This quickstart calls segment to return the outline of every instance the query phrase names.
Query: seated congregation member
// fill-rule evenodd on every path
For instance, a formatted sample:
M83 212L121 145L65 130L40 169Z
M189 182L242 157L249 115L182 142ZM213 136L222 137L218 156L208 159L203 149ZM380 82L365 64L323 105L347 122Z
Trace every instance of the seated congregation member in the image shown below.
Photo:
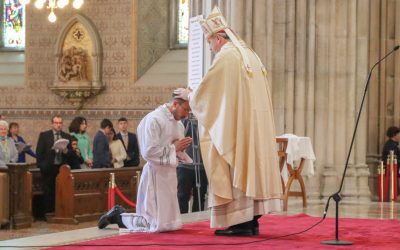
M9 126L7 122L3 120L0 120L0 167L6 167L6 164L11 163L16 163L18 159L18 152L15 146L14 142L11 138L7 136Z
M78 140L78 147L82 156L84 160L84 164L86 164L82 166L85 167L85 165L90 168L93 166L93 155L92 150L90 146L90 141L89 136L86 131L87 129L87 120L83 117L78 116L73 119L69 127L69 131L71 135L76 137Z
M107 136L108 136L113 166L115 168L120 168L124 166L124 160L126 159L127 155L124 147L121 140L117 139L116 133L113 127L111 129Z
M20 136L19 135L19 124L15 122L11 122L9 125L9 129L8 136L14 141L16 145L20 143L23 145L26 145L26 143L24 139ZM18 157L17 163L25 163L26 161L26 157L25 155L27 154L31 156L36 159L36 155L34 151L29 147L25 148L27 149L23 149L19 152Z
M96 134L94 138L93 145L93 168L108 168L112 167L111 159L111 154L107 135L112 130L113 126L112 122L108 119L103 119L100 124L100 129Z
M125 161L124 159L124 165L125 167L134 166L138 166L140 162L139 154L139 150L137 138L136 134L129 132L128 131L128 121L125 117L121 117L118 121L119 133L117 134L117 138L122 141L122 142L127 154L127 157Z
M169 102L159 107L145 116L140 123L138 127L138 137L141 153L143 157L147 162L143 169L138 189L136 214L124 213L125 209L120 206L116 206L100 218L98 225L100 229L105 228L108 224L117 223L120 228L126 228L132 232L157 232L177 230L182 226L177 198L177 185L176 168L180 160L190 158L183 152L191 144L191 138L184 136L184 128L180 120L185 118L188 114L190 110L188 102L181 99L174 99Z
M78 139L74 136L72 136L70 142L71 147L72 148L68 149L68 152L66 156L66 164L68 164L69 165L71 169L81 169L81 164L85 163L84 162L84 160L82 156L81 155L80 149L78 147Z
M42 176L45 208L45 213L50 213L54 212L55 204L55 190L56 176L58 175L60 166L66 163L66 155L70 146L69 144L67 148L59 149L54 149L54 143L60 139L64 139L71 140L71 136L68 134L62 131L63 120L60 115L56 115L51 118L52 125L51 129L40 133L36 148L37 160L37 164L40 170Z
M396 156L397 160L398 163L400 159L400 151L399 147L400 137L400 128L393 126L388 128L386 134L388 138L388 139L385 144L382 151L382 160L384 163L384 165L386 165L389 154L390 156L390 151L394 151L394 155ZM398 167L398 169L400 175L400 171Z

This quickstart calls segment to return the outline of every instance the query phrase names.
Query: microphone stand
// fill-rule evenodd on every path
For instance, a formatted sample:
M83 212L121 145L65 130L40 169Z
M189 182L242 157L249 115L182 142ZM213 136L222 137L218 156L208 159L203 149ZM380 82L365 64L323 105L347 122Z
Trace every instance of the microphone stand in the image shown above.
M198 207L198 211L203 211L202 207L202 201L201 196L202 198L201 189L201 169L203 165L201 158L200 147L199 138L198 123L197 118L192 114L194 113L190 113L188 119L188 124L187 122L185 134L186 135L190 128L190 134L193 140L192 141L192 151L193 163L190 165L194 166L195 176L196 187L197 191ZM195 197L193 197L194 201Z
M339 202L343 199L340 195L343 186L344 180L348 166L349 161L353 146L355 139L356 133L363 108L366 95L370 81L372 73L375 67L381 63L385 59L394 52L400 48L400 46L398 45L377 62L373 66L369 72L365 85L364 92L360 106L355 126L353 133L351 142L346 161L345 166L343 173L339 190L330 196L329 196L324 212L323 218L325 219L328 210L330 199L334 200L336 204L336 220L335 227L336 225L335 234L335 239L331 240L321 241L321 244L334 245L352 245L352 242L339 240L339 235L338 231L339 225Z

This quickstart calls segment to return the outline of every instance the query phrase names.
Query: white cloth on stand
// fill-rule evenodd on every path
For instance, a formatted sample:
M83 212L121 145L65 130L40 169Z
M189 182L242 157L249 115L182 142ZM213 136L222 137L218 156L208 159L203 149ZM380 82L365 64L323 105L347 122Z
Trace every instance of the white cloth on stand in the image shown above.
M299 163L302 158L305 159L304 166L302 174L306 176L314 176L314 162L316 159L311 142L310 137L302 137L291 134L284 134L276 138L288 138L288 144L286 149L287 159L281 173L281 175L286 185L289 177L288 167L287 169L287 163L291 165L295 169Z

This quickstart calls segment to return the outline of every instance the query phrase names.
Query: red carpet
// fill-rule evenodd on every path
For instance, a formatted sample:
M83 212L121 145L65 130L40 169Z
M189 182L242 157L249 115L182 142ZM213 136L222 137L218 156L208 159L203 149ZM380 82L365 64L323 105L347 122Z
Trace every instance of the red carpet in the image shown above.
M277 237L303 231L320 220L318 217L311 217L304 214L292 216L263 216L260 220L260 235L256 237L228 237L214 236L214 230L209 228L209 222L202 222L185 225L183 229L175 232L155 233L135 233L127 234L85 242L75 245L53 248L54 249L133 249L137 248L144 249L292 249L296 248L307 249L345 249L349 248L354 249L400 249L400 222L396 220L358 219L339 219L339 239L353 242L353 246L329 246L320 244L320 241L334 239L335 227L335 222L334 218L328 218L320 224L308 231L298 235L294 235L277 239Z

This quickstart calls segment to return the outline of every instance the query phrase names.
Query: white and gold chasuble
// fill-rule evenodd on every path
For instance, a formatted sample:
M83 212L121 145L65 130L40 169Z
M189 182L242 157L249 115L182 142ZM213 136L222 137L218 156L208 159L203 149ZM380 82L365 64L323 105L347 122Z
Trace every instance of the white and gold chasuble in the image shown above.
M229 226L252 220L253 216L281 210L281 203L282 189L275 138L275 129L270 88L263 66L255 53L247 47L243 46L251 65L252 72L249 74L243 64L242 56L237 48L229 41L216 55L212 65L200 84L189 96L189 101L192 111L198 120L200 129L200 142L202 155L209 182L209 205L212 209L211 214L211 227L216 228Z

